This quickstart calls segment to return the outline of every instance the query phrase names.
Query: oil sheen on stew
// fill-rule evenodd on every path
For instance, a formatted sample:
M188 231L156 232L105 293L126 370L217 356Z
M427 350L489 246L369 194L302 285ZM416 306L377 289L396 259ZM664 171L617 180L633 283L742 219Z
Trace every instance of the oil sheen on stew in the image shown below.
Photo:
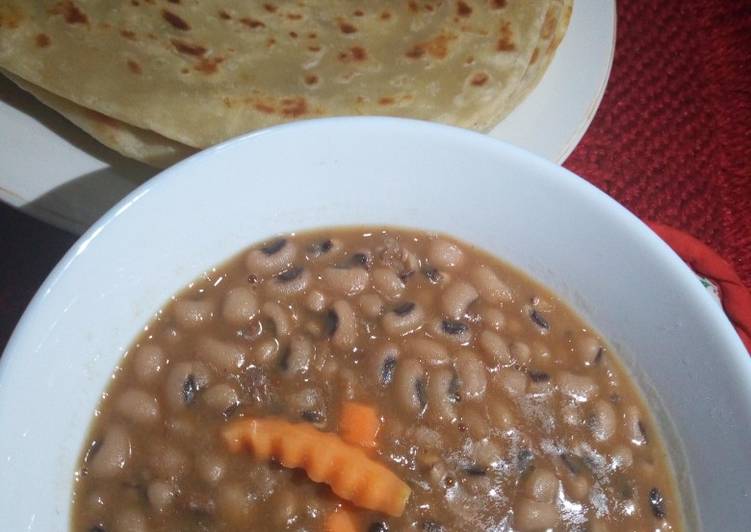
M682 530L681 512L664 448L643 399L611 348L585 323L550 291L491 256L447 236L380 227L335 229L282 236L254 246L196 280L161 309L123 359L99 405L76 474L72 529L83 532L323 530L327 532L565 530Z

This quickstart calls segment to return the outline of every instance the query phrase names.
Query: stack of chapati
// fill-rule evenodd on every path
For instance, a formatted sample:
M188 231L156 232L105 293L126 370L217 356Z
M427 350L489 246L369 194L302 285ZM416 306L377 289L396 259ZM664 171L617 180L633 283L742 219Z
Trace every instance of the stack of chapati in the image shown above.
M0 0L0 68L9 78L106 145L127 156L163 167L196 151L247 131L297 119L337 115L395 115L425 119L486 131L508 114L540 80L567 28L573 0L461 0L457 1L355 0Z

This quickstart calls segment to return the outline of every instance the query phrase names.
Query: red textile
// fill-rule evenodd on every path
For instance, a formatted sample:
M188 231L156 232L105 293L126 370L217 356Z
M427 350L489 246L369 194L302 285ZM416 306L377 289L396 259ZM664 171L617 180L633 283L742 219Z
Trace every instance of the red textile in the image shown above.
M728 260L747 286L751 286L751 1L744 0L618 0L618 34L612 75L601 106L590 128L565 165L609 194L643 219L653 220L684 230L707 244Z
M742 283L739 277L727 261L723 259L710 248L698 240L683 232L658 223L649 223L650 227L698 274L710 279L718 285L723 307L728 317L735 327L747 350L751 353L751 293Z

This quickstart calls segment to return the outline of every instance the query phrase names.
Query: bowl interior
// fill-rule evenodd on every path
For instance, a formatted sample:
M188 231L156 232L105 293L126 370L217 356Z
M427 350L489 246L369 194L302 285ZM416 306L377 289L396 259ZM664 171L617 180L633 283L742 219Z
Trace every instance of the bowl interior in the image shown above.
M691 524L711 530L741 529L749 516L747 442L751 440L751 367L737 335L686 267L655 235L611 199L564 169L481 135L422 122L376 118L339 118L298 123L252 134L204 152L164 172L117 205L76 244L49 277L26 312L0 362L0 421L5 435L0 440L0 497L5 530L51 531L67 529L74 467L95 406L121 354L167 298L202 272L248 245L277 233L322 226L365 224L399 225L446 232L488 250L539 279L564 298L614 345L645 391L671 449L685 506L696 511Z

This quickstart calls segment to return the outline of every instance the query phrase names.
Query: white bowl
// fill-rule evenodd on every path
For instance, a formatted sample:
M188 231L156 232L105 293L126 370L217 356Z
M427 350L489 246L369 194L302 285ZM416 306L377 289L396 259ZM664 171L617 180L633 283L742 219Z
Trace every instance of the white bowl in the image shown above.
M609 197L562 168L480 134L421 122L378 118L339 118L292 124L252 134L194 156L140 187L95 224L59 263L30 304L0 360L0 531L53 531L68 528L73 473L94 408L120 356L159 307L185 284L247 245L277 233L313 227L347 224L388 224L444 231L484 248L530 273L564 297L617 348L647 394L670 447L691 527L709 530L745 530L751 516L748 486L751 461L751 363L734 330L686 266L650 230Z

